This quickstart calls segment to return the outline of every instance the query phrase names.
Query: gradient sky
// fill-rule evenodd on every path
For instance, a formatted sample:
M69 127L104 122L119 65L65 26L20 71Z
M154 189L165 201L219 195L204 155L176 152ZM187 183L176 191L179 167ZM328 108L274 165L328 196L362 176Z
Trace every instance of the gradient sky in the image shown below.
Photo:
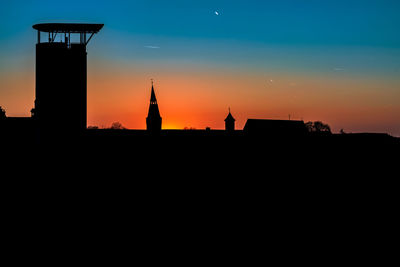
M76 0L62 1L38 0L34 1L0 0L0 105L7 110L7 116L28 116L34 100L34 80L36 32L31 27L35 23L54 22L73 22L104 23L106 27L88 44L88 125L107 127L117 120L128 128L143 129L150 99L151 77L154 81L164 128L181 128L186 127L223 129L229 106L237 122L237 128L241 130L247 118L287 119L290 113L292 119L320 120L329 124L336 133L342 128L348 132L386 132L400 137L400 1L396 0L211 0L190 0L94 1Z

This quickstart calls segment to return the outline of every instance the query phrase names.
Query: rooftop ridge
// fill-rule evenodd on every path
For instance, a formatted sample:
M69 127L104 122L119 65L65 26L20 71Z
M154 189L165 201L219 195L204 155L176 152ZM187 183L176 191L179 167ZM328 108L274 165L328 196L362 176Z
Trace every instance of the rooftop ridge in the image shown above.
M47 32L52 33L50 32L65 33L97 33L103 28L104 24L100 24L80 23L42 23L38 24L32 25L33 29L37 30L41 32Z

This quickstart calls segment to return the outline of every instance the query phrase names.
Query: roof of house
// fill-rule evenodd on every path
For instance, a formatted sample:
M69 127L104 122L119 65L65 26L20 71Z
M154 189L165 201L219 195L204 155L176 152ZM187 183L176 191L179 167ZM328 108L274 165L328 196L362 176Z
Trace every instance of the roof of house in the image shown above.
M245 125L243 130L246 131L256 132L275 131L284 131L288 132L293 131L306 131L306 129L305 125L303 121L295 120L280 120L258 119L248 119Z

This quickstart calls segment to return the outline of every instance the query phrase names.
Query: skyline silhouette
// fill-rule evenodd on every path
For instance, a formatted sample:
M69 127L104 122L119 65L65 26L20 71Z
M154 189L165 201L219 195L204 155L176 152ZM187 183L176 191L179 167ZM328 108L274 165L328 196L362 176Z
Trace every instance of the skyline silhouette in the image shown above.
M259 240L268 241L276 259L298 263L321 262L374 262L368 254L381 264L388 259L384 238L392 229L397 192L396 180L400 147L400 89L400 68L399 1L314 0L244 1L213 0L193 1L170 0L136 1L78 1L20 0L0 3L0 164L3 188L6 255L15 261L63 263L60 253L46 253L46 243L65 254L90 256L91 261L104 258L89 253L92 242L75 242L92 239L102 246L110 235L114 239L112 252L132 240L153 258L166 259L134 239L145 235L147 242L156 243L147 236L158 235L175 250L167 259L214 260L233 260L238 263L236 254L230 257L220 253L221 244L240 252L239 261L248 264L271 261ZM187 251L201 246L200 257L178 253L173 241L180 242L180 235ZM72 243L86 247L77 253L62 249ZM218 251L208 251L214 240L218 242ZM125 258L110 256L114 265ZM120 250L119 255L131 257L131 252Z
M208 1L185 3L156 1L151 3L98 1L95 6L85 2L79 3L80 9L74 10L75 0L68 5L57 3L50 5L45 1L39 0L34 4L2 3L1 25L10 25L1 29L0 54L0 104L10 117L29 116L34 99L35 69L34 43L37 36L29 25L48 22L104 22L106 26L89 46L87 84L87 125L105 128L118 121L128 129L145 129L148 110L148 85L151 77L157 80L157 98L162 112L164 129L204 128L223 129L228 107L235 111L236 129L243 129L248 118L288 119L310 121L321 121L329 124L333 132L384 132L400 137L399 108L399 56L398 17L399 3L391 1L370 1L363 3L356 1L334 1L298 3L287 0L268 3L257 1Z
M31 117L8 117L5 110L1 108L0 124L1 128L9 138L14 134L24 136L35 136L36 140L40 144L59 139L65 140L69 142L81 142L83 137L87 136L88 130L100 129L98 126L87 126L87 46L92 37L102 29L105 24L61 23L42 23L31 26L37 31L36 56L36 70L35 97L34 106L31 110ZM268 118L248 118L242 130L235 129L236 119L232 116L230 106L225 121L225 137L231 135L284 140L288 138L295 138L303 142L306 136L323 136L332 135L330 126L320 121L310 121L306 123L302 120L292 120L290 113L287 120L279 120ZM200 130L191 127L183 129L195 130L199 133L195 135L189 135L178 132L166 131L162 126L162 120L154 87L154 80L151 78L151 91L148 112L146 119L146 126L147 134L179 137L198 136L213 136L218 135L214 128L211 133L211 126ZM113 122L110 129L115 130L128 130L119 122ZM364 133L370 136L377 136L384 137L388 133L382 133L375 135ZM130 132L131 137L137 136L138 131ZM343 135L347 134L342 128L339 133ZM58 34L60 37L59 41L55 40ZM72 39L79 34L79 39ZM329 138L327 142L333 142Z

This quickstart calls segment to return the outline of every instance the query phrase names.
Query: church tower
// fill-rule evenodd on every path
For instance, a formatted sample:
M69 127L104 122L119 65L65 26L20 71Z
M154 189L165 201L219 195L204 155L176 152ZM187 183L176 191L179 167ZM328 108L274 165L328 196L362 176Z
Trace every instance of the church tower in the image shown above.
M233 132L235 129L235 120L230 112L230 108L229 107L229 112L225 120L225 130L228 132Z
M147 131L151 132L152 133L158 133L161 131L162 119L160 115L160 114L154 90L153 82L152 80L152 85L150 103L148 114L146 121Z

